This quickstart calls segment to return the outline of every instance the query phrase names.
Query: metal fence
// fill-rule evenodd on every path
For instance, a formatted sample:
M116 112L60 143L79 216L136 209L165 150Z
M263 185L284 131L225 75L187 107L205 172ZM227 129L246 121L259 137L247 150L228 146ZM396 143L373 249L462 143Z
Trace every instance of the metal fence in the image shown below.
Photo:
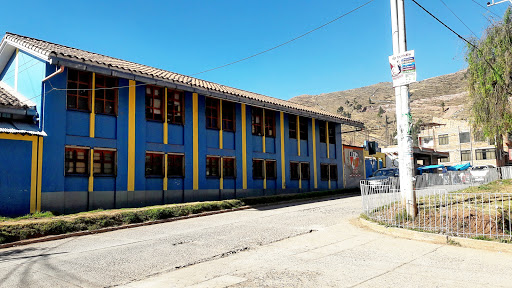
M429 187L448 186L455 186L459 189L462 185L461 189L465 187L476 186L484 184L501 179L512 179L512 166L507 166L505 167L491 168L476 170L454 171L449 171L445 173L426 173L422 175L417 175L415 178L415 185L416 189L420 189Z
M410 218L405 209L400 191L392 188L388 185L372 185L363 180L361 184L361 190L363 205L363 213L372 220L386 225L454 236L465 237L478 237L485 238L512 239L512 224L511 219L512 193L460 193L454 192L450 193L443 189L421 189L416 191L418 213L416 217Z

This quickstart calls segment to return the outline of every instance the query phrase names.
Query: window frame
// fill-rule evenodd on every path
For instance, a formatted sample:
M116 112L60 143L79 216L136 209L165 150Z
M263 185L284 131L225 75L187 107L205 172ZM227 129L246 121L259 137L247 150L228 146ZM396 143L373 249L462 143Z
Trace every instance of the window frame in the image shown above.
M450 158L449 156L447 157L442 157L438 158L439 163L445 163L450 162ZM465 159L464 161L466 161Z
M265 179L277 179L277 161L273 159L265 159L264 163L265 167L264 170L265 175ZM271 175L267 174L269 173L267 167L268 164L272 164L273 166L273 174Z
M290 169L290 180L300 180L301 175L300 170L300 162L296 161L290 161L289 165ZM296 170L297 174L297 176L294 176L294 173L291 172L295 170ZM292 165L297 165L297 169L293 169Z
M288 115L288 123L289 129L288 133L289 139L298 139L297 130L297 116L295 115Z
M205 173L207 178L221 178L221 172L222 174L221 167L221 156L209 155L207 155L206 158L206 166ZM217 165L217 174L212 176L210 168L215 167L209 163L212 163L208 160L211 159L216 159ZM210 175L207 174L211 173L210 174Z
M301 116L299 118L299 139L302 140L308 140L308 135L309 131L308 126L308 118ZM305 136L304 138L302 137Z
M472 154L471 150L461 150L460 154L461 156L461 161L471 161L471 155L472 157L471 153ZM462 156L467 156L467 159L463 159L466 158Z
M459 132L459 143L461 144L470 143L471 141L471 136L470 132L464 131L466 132ZM466 134L468 135L467 138L468 136L467 140L469 141L463 142L462 143L462 139L461 135L465 135Z
M275 138L276 136L276 123L275 125L276 120L275 111L266 109L264 109L264 117L265 121L264 122L265 126L264 135L267 137ZM268 135L270 134L268 131L269 131L273 132L271 133L272 135Z
M300 162L300 179L303 180L309 180L310 178L310 163L308 162ZM304 175L305 172L304 171L305 167L303 166L307 166L307 175Z
M337 181L338 179L338 173L337 164L329 164L329 176L330 181ZM334 173L332 172L333 168L335 169Z
M67 73L66 92L66 110L72 110L77 111L86 112L90 113L92 109L91 110L92 88L92 72L86 71L82 71L74 69L68 69ZM79 108L79 98L87 98L87 109ZM70 107L70 100L69 102L70 97L74 97L76 102L74 107ZM77 77L76 80L70 80L70 73L77 73ZM80 90L80 84L84 84L87 85L87 90ZM70 88L70 82L76 84L76 89ZM87 91L87 96L80 95L80 91ZM82 81L81 75L86 75L87 79Z
M251 107L251 129L252 135L263 136L264 136L263 117L263 108L255 107ZM259 123L257 123L258 118L259 119Z
M164 160L165 153L161 152L146 151L145 158L145 177L148 178L163 178L165 177L165 173ZM149 167L150 168L156 167L158 166L153 166L156 161L154 161L154 158L161 158L160 163L160 173L158 173L148 174L148 161L148 156L150 156L150 163L152 167Z
M253 173L253 179L265 179L266 172L265 171L265 159L257 158L253 158L252 167ZM261 171L261 176L255 174L256 169L255 168L255 162L261 162L261 166L260 173Z
M235 102L227 101L222 101L222 128L224 131L235 132L236 130L236 104ZM228 123L232 122L232 128L226 128L227 124ZM226 115L232 116L230 118L226 117ZM228 110L230 114L226 113Z
M115 149L101 148L94 148L93 151L93 164L92 162L93 168L93 176L106 177L116 177L117 175L117 152ZM109 162L105 162L105 154L113 154L112 157L112 173L105 173L104 170L104 164ZM94 166L96 163L100 163L100 172L98 173L94 172L95 168ZM99 161L96 160L94 154L98 153L99 151L100 157Z
M70 146L65 146L65 154L64 161L65 159L64 171L64 175L67 176L77 176L88 177L90 174L90 148L88 147ZM72 160L74 172L68 172L69 168L68 163L70 162L68 157L67 156L67 152L71 150L71 151L74 151ZM77 162L81 163L85 163L85 173L80 173L76 172L76 164ZM76 152L81 151L85 152L84 155L84 160L82 161L78 161L76 153Z
M220 100L215 98L209 97L205 97L205 123L206 129L209 129L220 130ZM215 126L210 126L210 124L214 124L212 123L216 123Z
M320 120L318 120L319 130L319 142L322 143L327 143L327 136L326 121Z
M146 85L145 88L145 113L146 121L164 122L164 115L165 111L164 100L164 88L159 86L153 85ZM155 112L155 110L159 110L161 119L155 119L155 115L159 115ZM160 101L160 105L159 107L155 106L155 99L161 100ZM147 106L148 98L149 97L151 98L152 106ZM155 92L157 90L159 91L158 96L157 96ZM148 112L148 109L151 109L151 113ZM150 89L151 93L148 93L148 89ZM151 117L148 116L151 115Z
M321 163L320 166L321 181L337 181L338 179L338 175L337 164L323 163ZM327 172L327 175L324 174L325 171ZM323 169L328 169L326 170L324 171Z
M475 152L475 159L478 160L495 160L496 158L496 148L486 148L482 149L476 149ZM494 156L492 157L494 158L490 158L488 155L491 151ZM481 155L480 157L478 156Z
M172 89L167 88L167 101L166 105L167 123L175 125L185 125L185 92L180 90ZM181 116L176 116L177 112L175 109L177 103L179 104ZM181 117L181 121L176 121L176 117ZM175 98L175 97L177 95L179 95L178 103Z
M329 144L336 144L336 123L332 122L327 122L328 128L327 127L328 133Z
M118 88L119 78L100 74L95 74L95 82L94 113L96 114L116 116L118 115ZM105 112L106 104L109 102L113 103L113 111L109 113ZM107 93L108 89L114 91L114 100L107 100ZM97 111L98 107L99 107L98 102L103 103L101 107L102 107L102 111ZM113 85L108 85L108 80L110 79L114 81ZM98 98L99 94L103 94L103 98ZM103 79L103 83L100 82L100 79Z
M184 178L185 176L185 154L181 153L168 153L167 155L166 153L167 161L167 173L166 177L169 178ZM171 158L181 158L182 163L181 164L181 173L180 175L176 174L170 175L171 168L170 170L169 167L171 164ZM172 161L172 163L175 163L177 161Z
M232 156L228 156L230 157L221 157L222 165L222 177L226 179L235 179L237 176L237 170L236 161L236 157ZM225 171L226 167L225 162L227 160L232 161L233 163L233 168L232 166L233 171L233 175L228 175L227 177Z
M443 135L438 135L438 145L449 145L449 135L447 134L441 134ZM447 141L444 141L445 140Z

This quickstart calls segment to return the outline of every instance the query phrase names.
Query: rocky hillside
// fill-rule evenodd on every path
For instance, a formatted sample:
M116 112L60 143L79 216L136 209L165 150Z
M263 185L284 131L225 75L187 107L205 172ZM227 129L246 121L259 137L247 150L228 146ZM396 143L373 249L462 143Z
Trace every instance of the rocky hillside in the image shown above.
M368 86L350 90L326 93L318 95L302 95L293 97L290 101L316 107L361 121L366 125L367 131L344 134L344 144L361 145L366 139L379 141L381 146L392 143L395 130L396 131L394 90L391 82L384 82ZM464 105L467 97L465 76L466 70L455 73L427 79L410 85L411 112L414 123L420 119L424 122L430 122L434 116L451 119L465 119L469 116Z

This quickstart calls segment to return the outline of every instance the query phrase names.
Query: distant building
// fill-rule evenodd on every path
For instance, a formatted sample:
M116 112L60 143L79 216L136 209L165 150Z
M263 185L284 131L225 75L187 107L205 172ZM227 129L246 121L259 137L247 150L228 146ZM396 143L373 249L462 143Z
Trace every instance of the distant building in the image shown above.
M434 117L431 123L424 124L421 132L418 136L419 147L432 149L436 151L449 153L448 157L438 159L440 164L451 165L463 164L469 162L472 166L483 165L497 165L496 160L496 150L493 140L485 138L482 133L476 132L472 130L468 121L460 120L453 120ZM504 141L504 157L508 159L508 149L507 145L508 141Z
M102 208L106 209L266 195L344 188L342 125L364 128L363 123L321 110L143 65L15 34L7 33L0 43L0 215L12 216L43 210L67 213ZM354 167L358 168L359 161L352 157Z

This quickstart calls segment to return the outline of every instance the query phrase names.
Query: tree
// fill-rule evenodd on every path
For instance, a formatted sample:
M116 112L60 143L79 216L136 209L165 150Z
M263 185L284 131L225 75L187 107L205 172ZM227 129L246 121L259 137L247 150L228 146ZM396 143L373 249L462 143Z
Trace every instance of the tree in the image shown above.
M420 119L419 119L412 125L411 130L411 135L413 142L413 146L419 146L418 135L420 134L422 125L423 125L423 121Z
M491 139L497 139L495 144L496 150L497 163L500 167L504 164L503 157L503 135L512 130L512 116L509 98L512 94L512 9L508 8L502 21L498 21L490 25L485 31L481 39L472 39L472 44L467 44L466 59L468 66L467 78L468 77L469 102L471 114L471 123L475 131L480 129L485 136Z
M384 109L380 106L379 109L378 113L378 117L381 117L383 113L385 113Z
M345 107L341 106L337 109L337 113L342 114L344 110L344 108Z
M443 100L441 103L442 112L446 111L444 110L445 108L445 103Z
M361 104L357 104L354 108L357 110L361 110L362 109L362 105Z

